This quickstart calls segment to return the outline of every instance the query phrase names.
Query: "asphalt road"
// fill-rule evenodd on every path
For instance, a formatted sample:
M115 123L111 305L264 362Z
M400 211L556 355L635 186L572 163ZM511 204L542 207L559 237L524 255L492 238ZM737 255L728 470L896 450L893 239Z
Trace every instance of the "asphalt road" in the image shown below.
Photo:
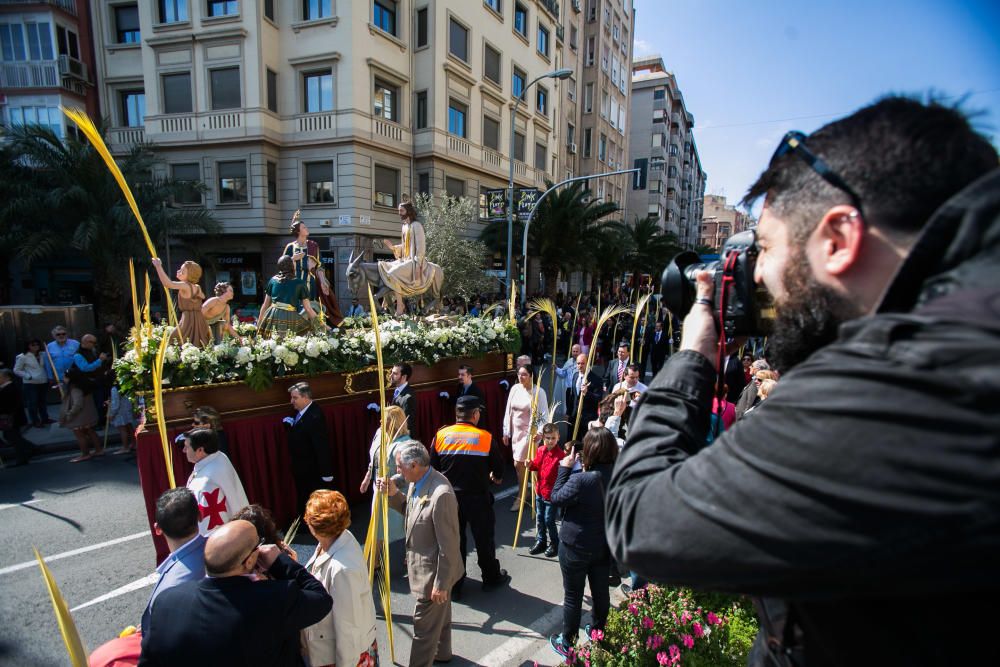
M85 646L92 650L130 624L137 625L150 591L154 559L135 464L113 454L89 463L68 464L69 455L59 455L32 462L29 466L0 470L0 591L0 664L22 667L66 665L68 660L38 566L34 562L31 546L36 546L46 558L75 619ZM501 564L514 576L511 586L489 594L481 592L475 554L470 554L464 598L453 606L453 665L505 665L558 664L557 656L548 648L547 638L561 623L562 580L556 560L526 554L533 541L533 517L525 517L517 551L511 550L516 515L508 511L513 490L509 483L498 492L496 537ZM392 569L392 603L397 664L408 664L413 603L401 565ZM294 545L302 561L308 558L314 546L302 530ZM367 524L368 506L355 507L352 531L363 532ZM379 621L379 644L383 664L390 664L385 622ZM401 552L397 549L396 565L401 563Z

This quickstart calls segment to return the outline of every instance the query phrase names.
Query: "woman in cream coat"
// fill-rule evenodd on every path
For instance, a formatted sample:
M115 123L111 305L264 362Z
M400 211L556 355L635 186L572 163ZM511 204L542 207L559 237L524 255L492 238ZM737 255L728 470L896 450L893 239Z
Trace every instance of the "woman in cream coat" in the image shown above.
M326 490L312 492L307 504L303 520L319 543L305 567L326 589L333 599L333 607L330 613L318 623L303 630L302 637L305 654L311 667L334 665L338 667L370 667L378 662L374 605L362 548L348 529L350 522L350 511L346 500L340 492Z

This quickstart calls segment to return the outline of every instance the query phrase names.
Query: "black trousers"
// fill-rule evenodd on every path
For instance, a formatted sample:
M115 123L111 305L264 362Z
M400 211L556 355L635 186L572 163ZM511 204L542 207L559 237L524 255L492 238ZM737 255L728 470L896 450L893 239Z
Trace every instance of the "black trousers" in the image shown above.
M593 621L592 628L603 629L606 622L610 606L610 594L608 583L610 568L610 555L607 549L595 552L578 549L561 542L559 548L559 559L563 580L564 592L563 615L563 638L565 642L575 645L579 631L585 583L589 581L593 605L592 612Z
M467 533L467 524L471 529L476 548L478 563L484 583L496 581L500 576L500 564L495 554L495 516L493 506L494 498L492 493L472 494L456 492L458 507L461 557L464 566L468 552ZM452 590L461 590L465 577L465 573Z

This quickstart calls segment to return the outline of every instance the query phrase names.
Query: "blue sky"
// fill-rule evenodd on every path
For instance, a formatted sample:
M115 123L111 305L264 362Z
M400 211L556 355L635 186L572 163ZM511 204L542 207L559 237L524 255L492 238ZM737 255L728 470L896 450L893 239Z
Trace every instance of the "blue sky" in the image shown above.
M635 55L662 54L667 69L674 72L688 108L696 116L695 135L704 170L708 173L706 193L726 195L735 204L762 170L782 135L793 128L807 133L886 94L936 92L956 99L971 92L963 108L986 112L973 122L997 145L1000 134L1000 3L983 1L859 0L635 0L636 18Z

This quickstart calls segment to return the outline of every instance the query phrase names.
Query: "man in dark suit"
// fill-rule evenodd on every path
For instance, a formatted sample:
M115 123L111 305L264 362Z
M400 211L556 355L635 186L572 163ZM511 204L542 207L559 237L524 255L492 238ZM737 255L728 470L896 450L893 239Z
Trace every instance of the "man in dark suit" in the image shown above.
M407 426L412 437L419 440L416 427L416 397L414 391L409 385L409 380L412 374L412 367L407 363L401 363L393 366L390 375L390 383L394 390L392 403L402 408L407 417Z
M581 354L576 359L577 368L572 374L567 385L566 398L567 417L570 423L570 434L572 434L581 394L583 398L579 433L584 433L589 422L597 419L599 404L603 394L600 376L593 369L584 377L587 361L587 355Z
M458 384L453 402L457 408L459 398L466 396L473 396L479 399L479 405L480 415L479 424L485 423L486 407L485 400L485 396L481 389L473 381L473 369L470 365L464 364L458 368Z
M731 343L727 348L728 353L724 361L724 380L728 389L726 399L735 405L739 400L741 394L746 384L746 380L741 358L738 353L738 347Z
M296 508L300 514L304 513L306 503L313 490L327 488L333 480L333 465L326 422L321 408L313 403L311 389L307 383L301 382L289 388L291 406L297 411L295 417L286 417L283 421L289 426L288 435L288 442L292 471L296 487Z
M160 593L150 614L149 632L142 637L142 652L139 662L141 666L203 665L243 667L249 665L301 665L299 632L322 620L332 609L332 599L321 584L304 568L272 545L262 545L252 523L236 519L215 531L205 544L204 559L206 578L181 584ZM254 581L247 576L255 571L269 575L270 580Z
M603 387L605 392L610 392L613 387L624 380L626 372L627 366L631 363L629 346L628 342L623 341L618 345L616 358L609 363L603 381Z
M651 366L654 377L662 367L669 353L670 345L670 340L668 334L663 328L663 322L658 320L655 324L649 342Z

